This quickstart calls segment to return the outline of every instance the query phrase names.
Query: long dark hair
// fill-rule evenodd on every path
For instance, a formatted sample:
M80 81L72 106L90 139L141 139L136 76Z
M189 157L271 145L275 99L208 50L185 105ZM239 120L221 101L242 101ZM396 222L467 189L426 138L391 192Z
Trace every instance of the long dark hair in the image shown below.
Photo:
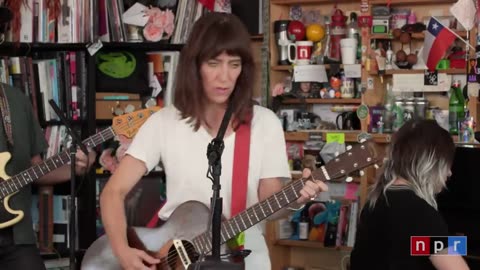
M434 196L444 188L450 168L453 162L455 147L454 143L450 134L433 120L411 120L403 125L398 132L394 134L391 144L387 150L387 159L383 168L383 172L377 180L370 195L369 202L369 206L373 208L379 197L385 194L386 190L390 187L397 178L402 178L406 180L408 185L419 197L423 199L433 207L438 208Z
M234 127L247 121L253 106L253 91L255 68L253 57L250 44L250 37L248 32L243 24L235 15L223 13L210 13L202 16L195 24L186 44L182 50L180 57L176 75L174 98L173 104L181 113L183 118L190 118L190 121L194 123L195 130L198 130L202 122L206 122L205 115L205 105L204 101L206 98L203 90L200 72L200 68L203 62L208 60L214 58L224 52L230 55L240 57L242 64L242 70L237 80L235 88L230 97L230 102L233 107L234 123Z

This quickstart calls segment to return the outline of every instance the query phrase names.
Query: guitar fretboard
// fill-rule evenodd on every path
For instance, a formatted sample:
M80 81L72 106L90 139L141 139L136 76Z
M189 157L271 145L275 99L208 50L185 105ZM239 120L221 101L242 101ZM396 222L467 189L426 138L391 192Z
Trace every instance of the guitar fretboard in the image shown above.
M70 151L68 149L47 159L42 162L23 171L17 174L6 181L0 182L0 199L2 199L9 195L18 191L23 187L31 183L52 171L70 162ZM115 133L113 129L109 127L90 137L84 140L83 143L86 147L92 148L114 137Z
M221 242L222 244L232 238L275 213L295 201L301 196L299 192L303 187L308 179L301 179L293 182L285 187L280 191L271 196L265 200L254 205L233 217L230 220L222 222L221 233ZM212 250L211 241L212 237L211 230L210 230L197 236L193 240L193 242L200 252L206 254Z

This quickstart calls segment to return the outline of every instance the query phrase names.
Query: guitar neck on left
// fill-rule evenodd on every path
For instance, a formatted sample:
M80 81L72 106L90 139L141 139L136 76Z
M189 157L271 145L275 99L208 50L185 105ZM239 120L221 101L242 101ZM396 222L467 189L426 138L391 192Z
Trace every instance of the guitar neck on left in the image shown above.
M47 159L42 162L23 171L13 176L7 181L0 182L0 200L18 191L25 186L37 180L52 171L70 162L70 150L66 150ZM94 135L84 140L83 143L87 148L92 148L114 137L115 134L113 129L109 127Z

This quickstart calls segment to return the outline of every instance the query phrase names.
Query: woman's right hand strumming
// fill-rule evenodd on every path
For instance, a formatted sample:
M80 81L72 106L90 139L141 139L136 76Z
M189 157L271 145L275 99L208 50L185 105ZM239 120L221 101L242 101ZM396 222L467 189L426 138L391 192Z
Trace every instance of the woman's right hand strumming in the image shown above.
M149 255L144 251L129 247L127 247L118 252L117 256L121 264L123 269L128 270L138 270L157 269L156 266L160 261L160 260ZM150 264L150 267L146 266Z

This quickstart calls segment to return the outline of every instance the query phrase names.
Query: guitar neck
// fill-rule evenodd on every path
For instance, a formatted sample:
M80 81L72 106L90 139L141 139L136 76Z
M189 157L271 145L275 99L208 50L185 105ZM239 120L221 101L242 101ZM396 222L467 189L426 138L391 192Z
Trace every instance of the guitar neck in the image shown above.
M2 199L9 195L18 191L25 186L31 183L52 171L70 162L70 150L66 150L51 157L36 165L17 174L6 181L0 182L0 199ZM86 147L92 148L114 137L115 133L112 127L109 127L90 137L84 140L83 143Z
M222 222L221 233L221 240L222 244L232 238L282 209L289 205L291 203L296 201L300 196L300 191L308 180L302 178L286 186L280 191L271 196L265 200L254 205L226 221ZM211 250L211 243L212 235L210 230L199 235L193 239L197 247L201 247L203 248L202 252L206 254ZM322 175L315 172L312 174L317 180L326 178Z

